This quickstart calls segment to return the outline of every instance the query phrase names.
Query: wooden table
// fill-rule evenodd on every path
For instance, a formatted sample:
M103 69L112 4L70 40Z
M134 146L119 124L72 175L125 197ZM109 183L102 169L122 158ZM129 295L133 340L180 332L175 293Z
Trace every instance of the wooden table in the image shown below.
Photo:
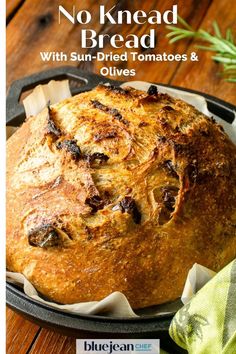
M70 0L46 0L42 1L28 0L7 0L7 83L8 87L12 81L32 73L52 67L69 64L64 62L52 63L42 62L39 55L39 51L63 51L67 53L74 51L82 53L91 53L95 50L80 50L81 46L79 36L81 28L79 24L73 25L68 21L64 21L62 26L58 24L58 4L63 5L66 9L71 10L72 3L76 4L77 11L88 8L93 15L92 25L84 25L88 28L92 27L99 33L120 33L124 35L131 33L140 35L146 33L153 26L149 25L112 25L108 24L100 25L98 21L98 4L104 4L108 9L117 4L115 11L119 9L126 9L135 10L142 9L147 12L154 8L163 11L178 3L180 15L190 23L196 29L200 27L210 31L213 19L217 21L224 32L228 26L233 28L235 34L236 7L233 1L227 0L177 0L158 0L152 1L148 0L136 1L87 0L71 2ZM148 62L144 63L118 62L114 63L90 62L79 64L80 68L98 73L101 67L111 65L121 68L134 68L137 72L135 78L127 78L126 81L134 79L165 83L190 88L211 94L235 104L236 100L236 84L226 83L219 74L220 66L211 60L211 52L197 51L199 62ZM7 308L7 353L17 354L32 353L75 353L75 340L44 329L23 319ZM170 46L165 36L167 31L164 25L159 25L157 33L158 44L155 50L151 51L140 50L141 53L190 53L196 50L194 41L181 41ZM107 44L104 49L104 53L108 53L113 49ZM112 51L120 54L122 50ZM122 79L117 76L112 79Z

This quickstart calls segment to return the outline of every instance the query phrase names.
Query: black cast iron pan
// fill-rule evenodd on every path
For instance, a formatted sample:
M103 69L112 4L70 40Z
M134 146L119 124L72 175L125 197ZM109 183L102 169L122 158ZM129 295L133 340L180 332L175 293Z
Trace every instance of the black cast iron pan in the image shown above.
M14 310L18 312L28 319L44 327L58 331L65 335L72 336L79 338L160 338L163 349L171 350L171 353L183 353L186 352L176 346L170 338L168 334L168 329L173 316L162 316L158 317L150 316L144 316L133 319L124 319L110 318L105 316L85 315L75 315L59 311L33 300L24 294L22 289L13 284L7 283L6 291L7 305ZM24 109L20 101L21 95L39 84L43 84L48 82L53 79L58 80L65 79L69 79L72 95L82 92L90 90L98 84L102 82L108 82L119 86L123 81L117 81L105 78L92 73L83 71L73 67L67 66L53 69L37 73L14 82L10 86L7 98L7 125L18 126L24 121L25 117ZM216 98L203 93L182 88L177 89L195 93L202 95L206 98L209 111L219 116L231 124L234 119L235 106Z

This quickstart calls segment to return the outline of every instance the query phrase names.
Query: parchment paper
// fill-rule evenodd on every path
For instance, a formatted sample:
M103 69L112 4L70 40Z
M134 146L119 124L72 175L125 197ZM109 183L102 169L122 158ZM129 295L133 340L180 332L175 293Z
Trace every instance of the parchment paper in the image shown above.
M214 272L198 264L194 264L192 268L189 271L185 284L181 298L173 302L155 306L134 312L124 294L117 292L111 294L99 302L97 301L80 303L69 305L61 305L48 301L40 295L29 281L21 273L7 272L7 281L22 286L26 295L40 302L48 305L61 311L78 314L97 314L115 317L134 317L146 315L162 315L175 313L181 306L189 301L194 294L212 278L215 274ZM208 111L206 101L204 97L175 89L168 88L156 85L159 92L167 93L174 97L179 98L191 104L208 116L212 116L222 125L232 141L236 144L236 119L234 119L233 125L228 123ZM147 91L151 83L137 81L133 81L124 84L121 86L131 86L135 88ZM10 136L15 132L16 128L12 127L8 127L7 135ZM44 101L48 102L47 98L43 97Z

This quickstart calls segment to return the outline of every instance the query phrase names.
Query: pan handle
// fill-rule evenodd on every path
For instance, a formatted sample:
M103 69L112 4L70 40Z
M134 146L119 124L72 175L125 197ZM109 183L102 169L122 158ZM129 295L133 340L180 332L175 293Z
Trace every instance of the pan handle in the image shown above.
M71 88L72 95L82 92L90 90L102 82L108 82L112 84L119 84L118 82L104 77L104 80L101 76L85 71L81 70L75 67L69 66L60 67L51 69L37 73L31 75L15 81L12 83L9 89L6 102L6 119L7 125L18 126L21 124L25 117L25 113L24 108L20 100L22 93L35 87L40 84L45 84L54 79L56 80L69 79L78 81L81 85Z

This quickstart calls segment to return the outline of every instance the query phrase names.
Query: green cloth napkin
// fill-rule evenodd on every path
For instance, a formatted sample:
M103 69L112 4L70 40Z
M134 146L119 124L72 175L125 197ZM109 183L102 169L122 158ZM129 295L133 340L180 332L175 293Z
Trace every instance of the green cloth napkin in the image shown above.
M234 260L210 280L184 307L179 310L172 321L169 331L171 337L178 345L185 349L191 354L236 354L236 260Z

